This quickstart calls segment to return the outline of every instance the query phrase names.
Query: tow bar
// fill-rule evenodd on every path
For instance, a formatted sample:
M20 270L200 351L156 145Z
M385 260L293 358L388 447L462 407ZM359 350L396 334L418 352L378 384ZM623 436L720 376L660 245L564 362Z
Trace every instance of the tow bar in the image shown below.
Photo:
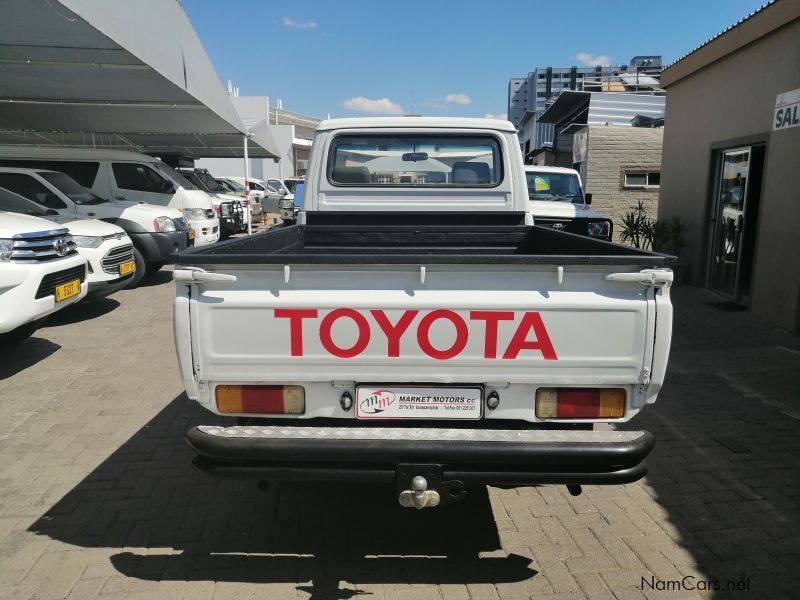
M442 481L442 465L398 464L396 472L396 476L398 499L401 506L420 510L424 508L432 508L444 504L460 501L465 497L467 492L465 484L460 481Z

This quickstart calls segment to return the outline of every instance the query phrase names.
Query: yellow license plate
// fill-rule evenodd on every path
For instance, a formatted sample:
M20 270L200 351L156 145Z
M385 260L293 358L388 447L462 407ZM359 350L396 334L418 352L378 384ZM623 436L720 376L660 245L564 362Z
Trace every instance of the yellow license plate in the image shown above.
M74 280L61 285L60 285L55 288L55 296L56 302L59 302L79 294L81 290L80 280Z
M195 238L195 233L193 229L189 229L187 233L188 235L188 239L190 240L194 240Z
M119 275L124 276L129 274L135 272L136 269L134 260L119 264Z

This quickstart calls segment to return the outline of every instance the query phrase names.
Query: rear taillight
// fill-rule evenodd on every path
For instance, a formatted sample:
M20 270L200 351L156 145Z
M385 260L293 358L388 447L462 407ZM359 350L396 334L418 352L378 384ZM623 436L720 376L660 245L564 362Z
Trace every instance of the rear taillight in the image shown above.
M224 385L216 387L216 397L217 407L220 413L265 414L303 414L305 407L304 388L300 386L239 385Z
M591 419L622 418L625 414L626 391L622 388L539 388L536 394L536 417L542 419Z

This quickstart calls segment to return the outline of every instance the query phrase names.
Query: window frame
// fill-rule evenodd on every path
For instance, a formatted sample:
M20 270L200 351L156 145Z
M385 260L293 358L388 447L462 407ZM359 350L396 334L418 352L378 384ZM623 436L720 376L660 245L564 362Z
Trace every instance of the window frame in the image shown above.
M344 132L334 135L328 143L326 166L326 178L328 183L337 188L363 188L412 190L417 189L492 189L501 186L505 180L504 157L504 148L502 138L496 134L485 132L475 134L453 133L430 133L440 139L451 138L456 139L484 137L495 144L497 152L496 160L497 178L494 182L484 184L460 185L435 183L413 184L393 183L389 184L365 183L340 183L333 180L332 175L336 143L339 138L354 137L379 137L383 135L398 138L416 138L429 134L423 133L401 133L388 131L384 134L378 134L371 132Z
M622 189L641 189L639 190L651 189L656 190L660 188L660 170L650 169L636 169L634 168L628 169L622 168ZM638 176L645 175L645 183L643 184L629 183L627 178L631 175ZM650 183L650 177L653 175L657 175L659 180L657 184Z

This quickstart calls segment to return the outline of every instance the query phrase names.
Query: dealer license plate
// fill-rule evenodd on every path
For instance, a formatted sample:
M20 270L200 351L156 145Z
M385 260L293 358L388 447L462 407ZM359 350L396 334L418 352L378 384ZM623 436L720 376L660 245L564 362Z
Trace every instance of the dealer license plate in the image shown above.
M80 280L74 280L61 285L60 285L55 288L55 299L57 303L79 294L81 289Z
M136 268L135 265L135 261L130 261L119 264L119 275L124 276L129 274L135 272Z
M482 389L477 387L462 388L458 387L436 387L358 386L356 390L356 418L361 419L397 419L410 418L433 419L480 419L482 411Z

